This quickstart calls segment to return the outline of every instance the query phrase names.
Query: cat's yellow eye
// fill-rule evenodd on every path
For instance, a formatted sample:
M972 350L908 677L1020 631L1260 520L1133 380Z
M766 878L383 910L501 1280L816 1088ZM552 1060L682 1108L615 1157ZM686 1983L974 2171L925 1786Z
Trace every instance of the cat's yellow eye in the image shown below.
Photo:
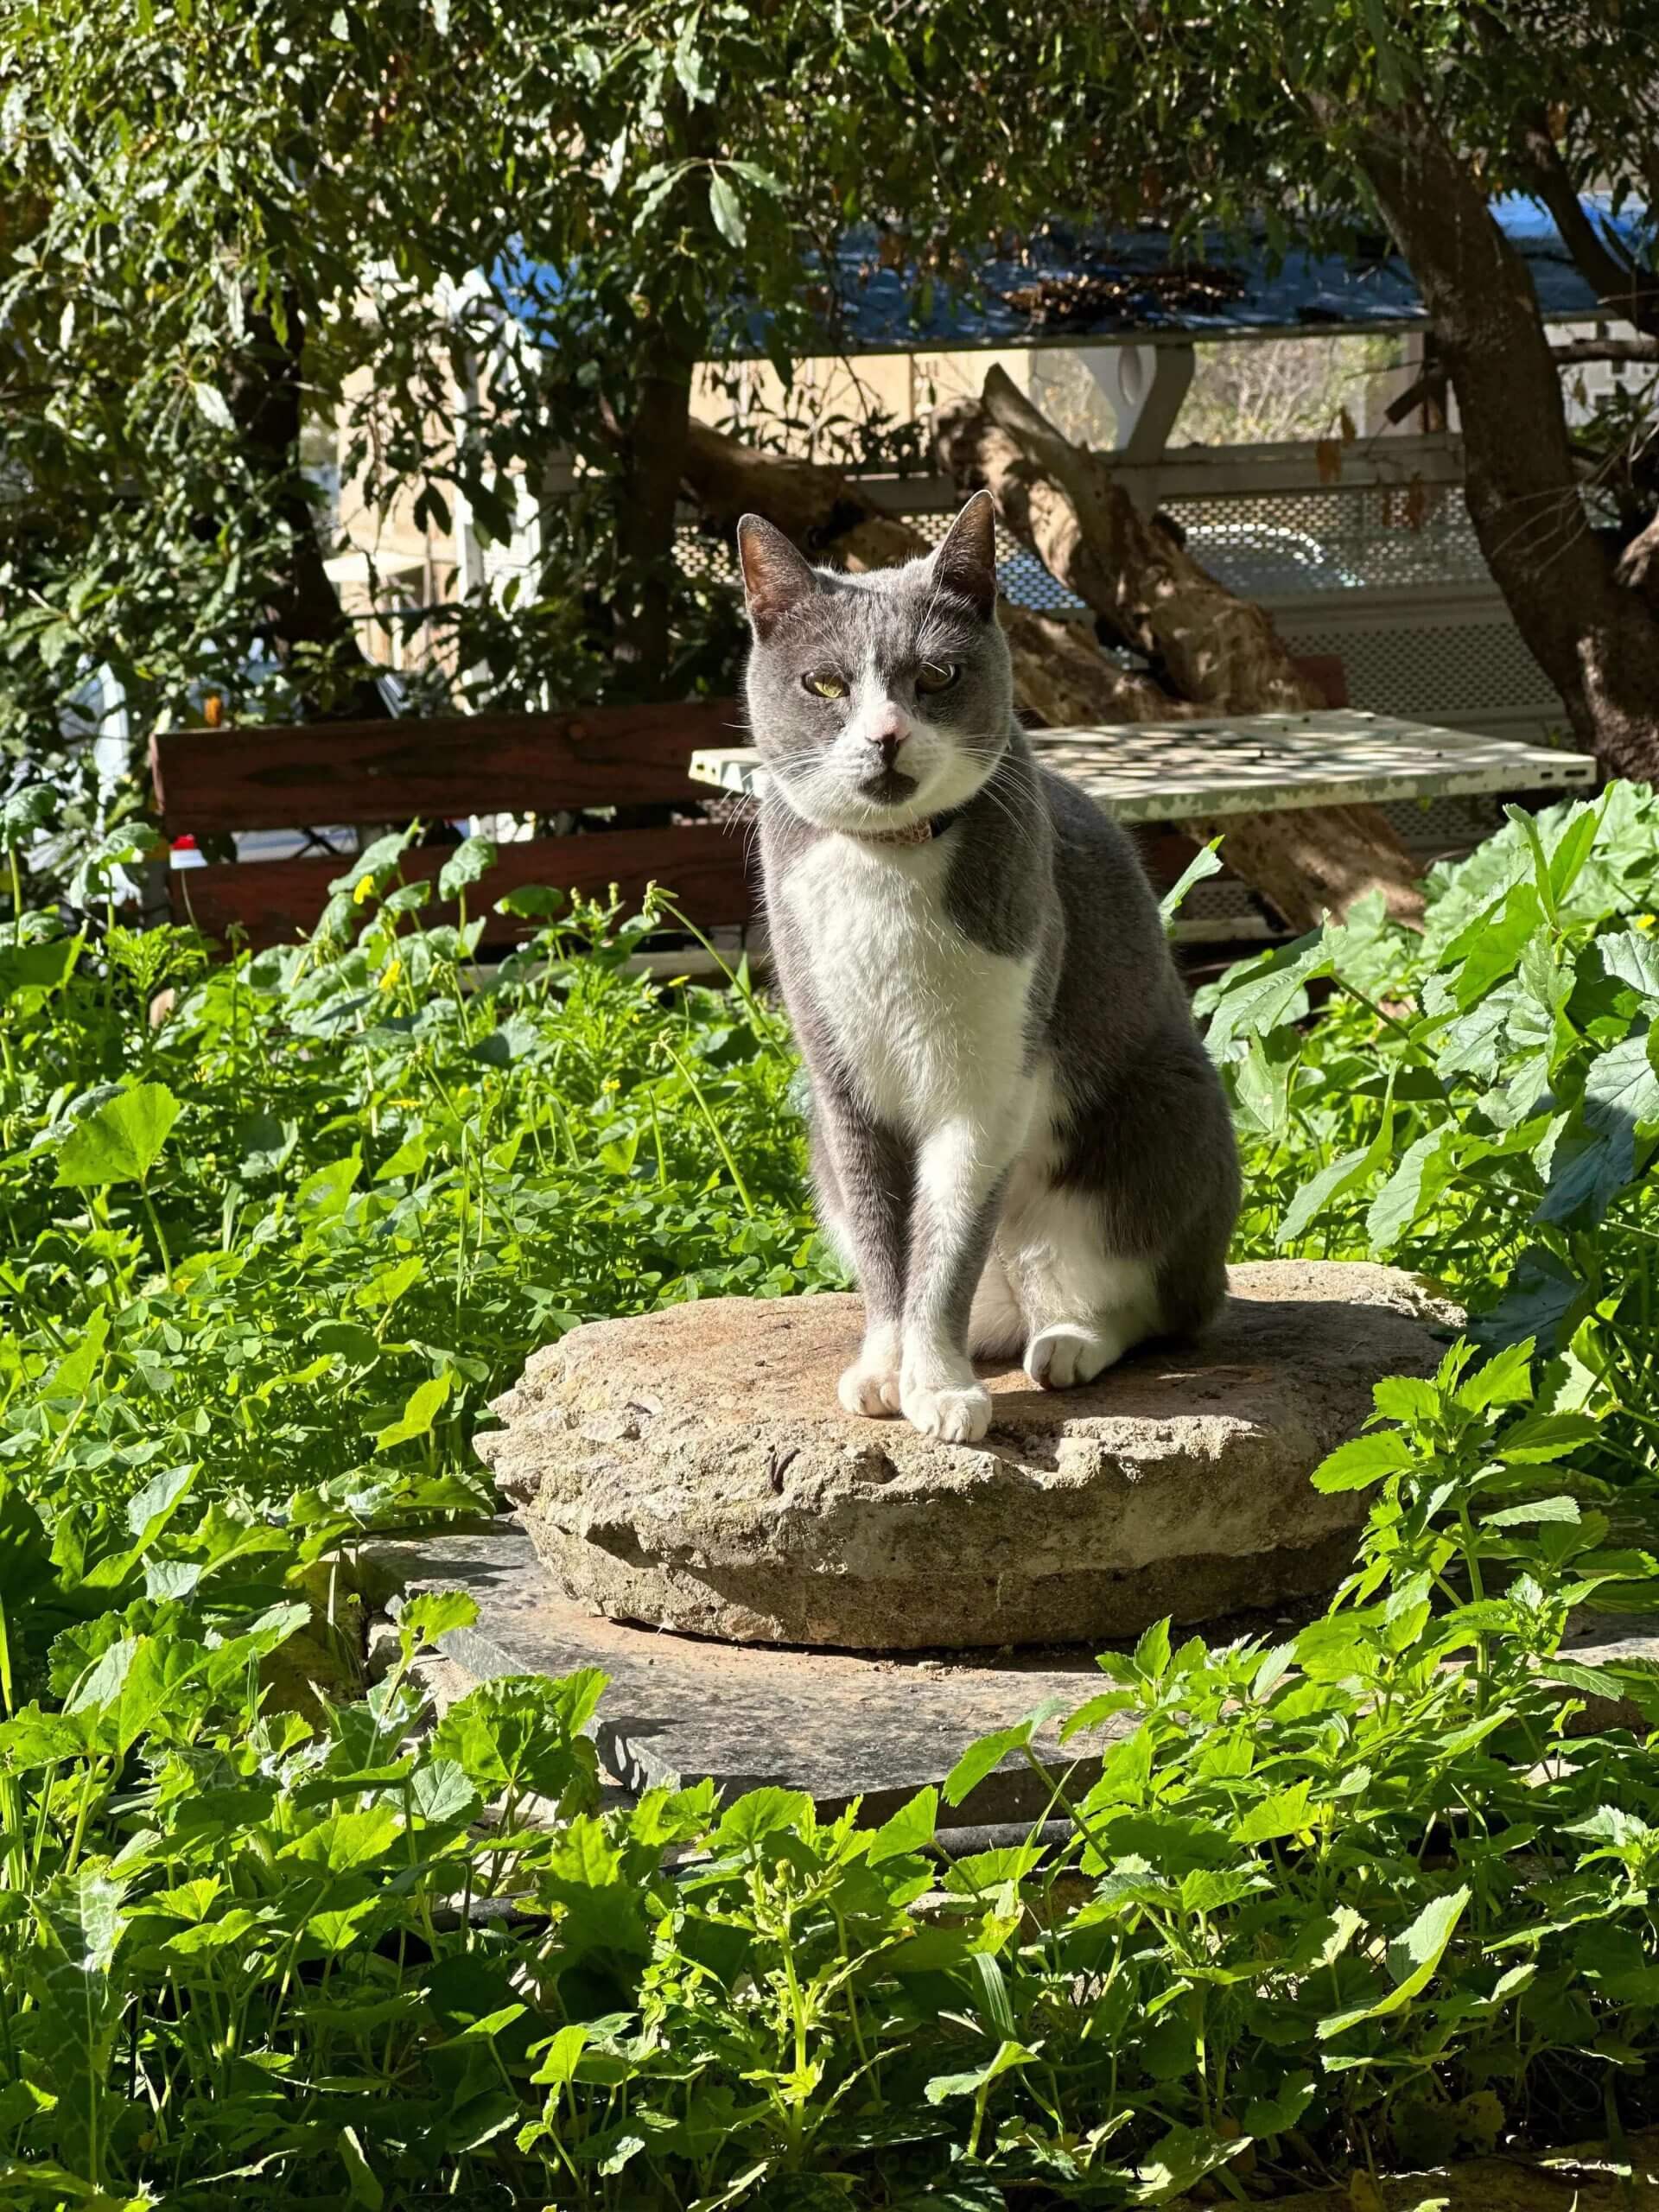
M847 696L848 686L842 678L833 671L816 671L808 672L802 677L803 687L814 696L827 700L836 700Z
M922 664L917 671L916 688L919 693L931 694L944 691L955 683L960 672L958 666L954 664L930 661Z

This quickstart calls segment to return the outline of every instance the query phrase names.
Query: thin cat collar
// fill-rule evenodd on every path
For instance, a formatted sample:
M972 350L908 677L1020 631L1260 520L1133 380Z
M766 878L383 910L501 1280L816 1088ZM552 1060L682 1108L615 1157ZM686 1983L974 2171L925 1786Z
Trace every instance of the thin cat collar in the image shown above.
M964 810L957 809L921 820L903 829L880 831L861 831L850 833L870 843L904 847L919 846L940 836L954 824Z

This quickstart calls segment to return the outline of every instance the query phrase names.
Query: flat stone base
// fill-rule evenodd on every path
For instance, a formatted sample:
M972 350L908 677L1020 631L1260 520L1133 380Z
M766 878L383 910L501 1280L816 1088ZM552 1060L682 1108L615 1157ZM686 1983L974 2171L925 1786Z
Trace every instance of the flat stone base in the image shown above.
M767 1784L807 1790L829 1815L861 1798L866 1821L883 1821L923 1786L941 1784L972 1740L1015 1722L1052 1697L1063 1701L1058 1719L1103 1686L1090 1646L968 1658L857 1656L717 1643L598 1618L551 1590L526 1533L505 1522L499 1530L370 1548L370 1599L382 1604L394 1591L464 1590L478 1602L478 1621L442 1638L456 1694L502 1674L561 1675L595 1667L609 1678L592 1729L606 1772L628 1793L667 1782L713 1779L724 1801ZM1051 1808L1039 1780L1017 1755L1005 1761L958 1808L939 1807L942 1828L1039 1820ZM1570 1641L1573 1656L1592 1667L1636 1660L1651 1668L1659 1654L1652 1623L1587 1615ZM1088 1736L1089 1756L1074 1761L1050 1724L1038 1736L1039 1754L1054 1772L1071 1767L1079 1788L1092 1780L1104 1747L1135 1725L1120 1714ZM1209 1640L1221 1645L1244 1636L1280 1642L1320 1609L1306 1605L1285 1612L1233 1617L1215 1625ZM1644 1726L1637 1710L1596 1703L1584 1725Z
M518 1506L554 1583L594 1612L726 1639L855 1649L952 1649L1126 1639L1166 1615L1188 1624L1328 1590L1350 1564L1351 1535L1368 1503L1360 1492L1323 1496L1308 1481L1320 1459L1363 1425L1379 1376L1432 1373L1456 1311L1402 1271L1361 1264L1283 1262L1237 1268L1225 1312L1198 1346L1148 1349L1084 1389L1058 1394L1034 1389L1017 1368L987 1373L994 1424L982 1445L947 1445L923 1437L902 1421L864 1421L839 1408L836 1376L856 1352L863 1316L855 1297L706 1301L581 1328L532 1357L520 1383L496 1403L507 1427L479 1436L477 1448Z
M374 1548L374 1578L382 1587L467 1591L480 1607L477 1623L444 1636L442 1650L472 1683L510 1672L558 1675L596 1667L609 1679L593 1730L606 1772L632 1792L665 1782L712 1779L726 1801L766 1784L806 1789L829 1815L861 1797L867 1820L883 1821L925 1785L942 1783L972 1740L1011 1724L1052 1696L1079 1706L1103 1681L1085 1651L1046 1651L1033 1662L980 1663L791 1651L703 1641L597 1618L553 1591L526 1534L512 1529ZM1017 1758L1007 1760L957 1808L940 1806L941 1824L970 1826L1041 1817L1047 1796L1028 1766ZM1077 1763L1062 1751L1052 1726L1039 1738L1039 1754L1060 1769L1075 1764L1080 1781L1092 1780L1110 1726L1090 1736L1091 1756Z

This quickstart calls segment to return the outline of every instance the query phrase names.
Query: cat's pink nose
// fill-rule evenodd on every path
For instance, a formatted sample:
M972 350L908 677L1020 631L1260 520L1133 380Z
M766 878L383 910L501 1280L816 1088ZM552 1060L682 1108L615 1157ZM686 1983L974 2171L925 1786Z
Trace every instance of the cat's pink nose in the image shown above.
M906 719L896 709L889 708L871 728L868 734L870 743L880 751L884 768L892 769L901 747L910 734L910 727Z

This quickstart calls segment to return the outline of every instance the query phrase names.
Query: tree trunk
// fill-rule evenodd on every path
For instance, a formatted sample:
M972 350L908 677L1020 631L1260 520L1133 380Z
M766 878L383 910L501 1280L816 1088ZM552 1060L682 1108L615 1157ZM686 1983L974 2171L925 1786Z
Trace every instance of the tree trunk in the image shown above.
M670 570L675 542L676 512L685 467L696 345L683 332L659 325L647 340L633 414L625 429L616 493L615 542L620 564L614 657L630 687L642 700L662 697L667 681L671 647Z
M708 346L707 315L666 284L642 329L632 411L622 427L615 512L615 546L620 557L614 658L628 690L643 700L660 699L671 690L672 582L677 504L686 466L693 376ZM688 99L671 79L663 98L662 150L664 161L686 164L670 200L692 236L717 245L708 208L708 176L700 164L716 147L714 111Z
M859 493L855 484L835 468L757 451L695 423L688 435L685 479L708 519L729 532L747 511L765 515L813 558L833 554L855 571L891 566L930 552L931 542L907 521L876 511ZM1191 716L1196 710L1171 699L1154 682L1116 667L1077 628L1004 603L998 611L1009 642L1017 702L1052 726Z
M1659 614L1632 563L1624 583L1586 521L1568 439L1560 382L1528 270L1491 217L1484 190L1426 111L1401 107L1363 118L1353 149L1422 294L1462 416L1467 506L1482 550L1528 646L1565 703L1578 741L1611 772L1649 780L1659 774ZM1347 119L1337 110L1324 119L1338 130Z
M1294 709L1324 703L1314 687L1300 674L1262 609L1236 597L1205 571L1170 532L1139 513L1101 455L1073 445L1017 389L1002 367L991 367L981 397L945 407L935 418L934 446L942 465L960 481L986 484L1007 528L1036 552L1051 573L1099 615L1116 639L1161 666L1176 694L1221 713Z
M267 607L274 639L289 662L300 647L321 648L343 678L342 687L320 692L314 704L322 719L376 720L388 714L385 702L327 571L308 488L301 471L303 326L298 299L291 291L285 300L285 332L280 338L268 315L248 308L249 359L232 384L229 403L248 462L267 480L274 510L287 532L290 554L286 572L274 581Z
M1101 456L1074 446L994 366L987 375L982 401L957 403L936 417L934 443L941 461L962 483L982 482L990 489L1004 523L1122 639L1149 657L1189 702L1187 714L1249 714L1323 705L1318 686L1297 668L1263 610L1236 597L1192 559L1172 533L1139 514ZM1359 899L1380 890L1393 917L1413 925L1421 923L1424 898L1413 860L1379 809L1339 805L1183 822L1179 828L1201 843L1220 835L1230 868L1298 928L1315 927L1327 908L1341 918Z

